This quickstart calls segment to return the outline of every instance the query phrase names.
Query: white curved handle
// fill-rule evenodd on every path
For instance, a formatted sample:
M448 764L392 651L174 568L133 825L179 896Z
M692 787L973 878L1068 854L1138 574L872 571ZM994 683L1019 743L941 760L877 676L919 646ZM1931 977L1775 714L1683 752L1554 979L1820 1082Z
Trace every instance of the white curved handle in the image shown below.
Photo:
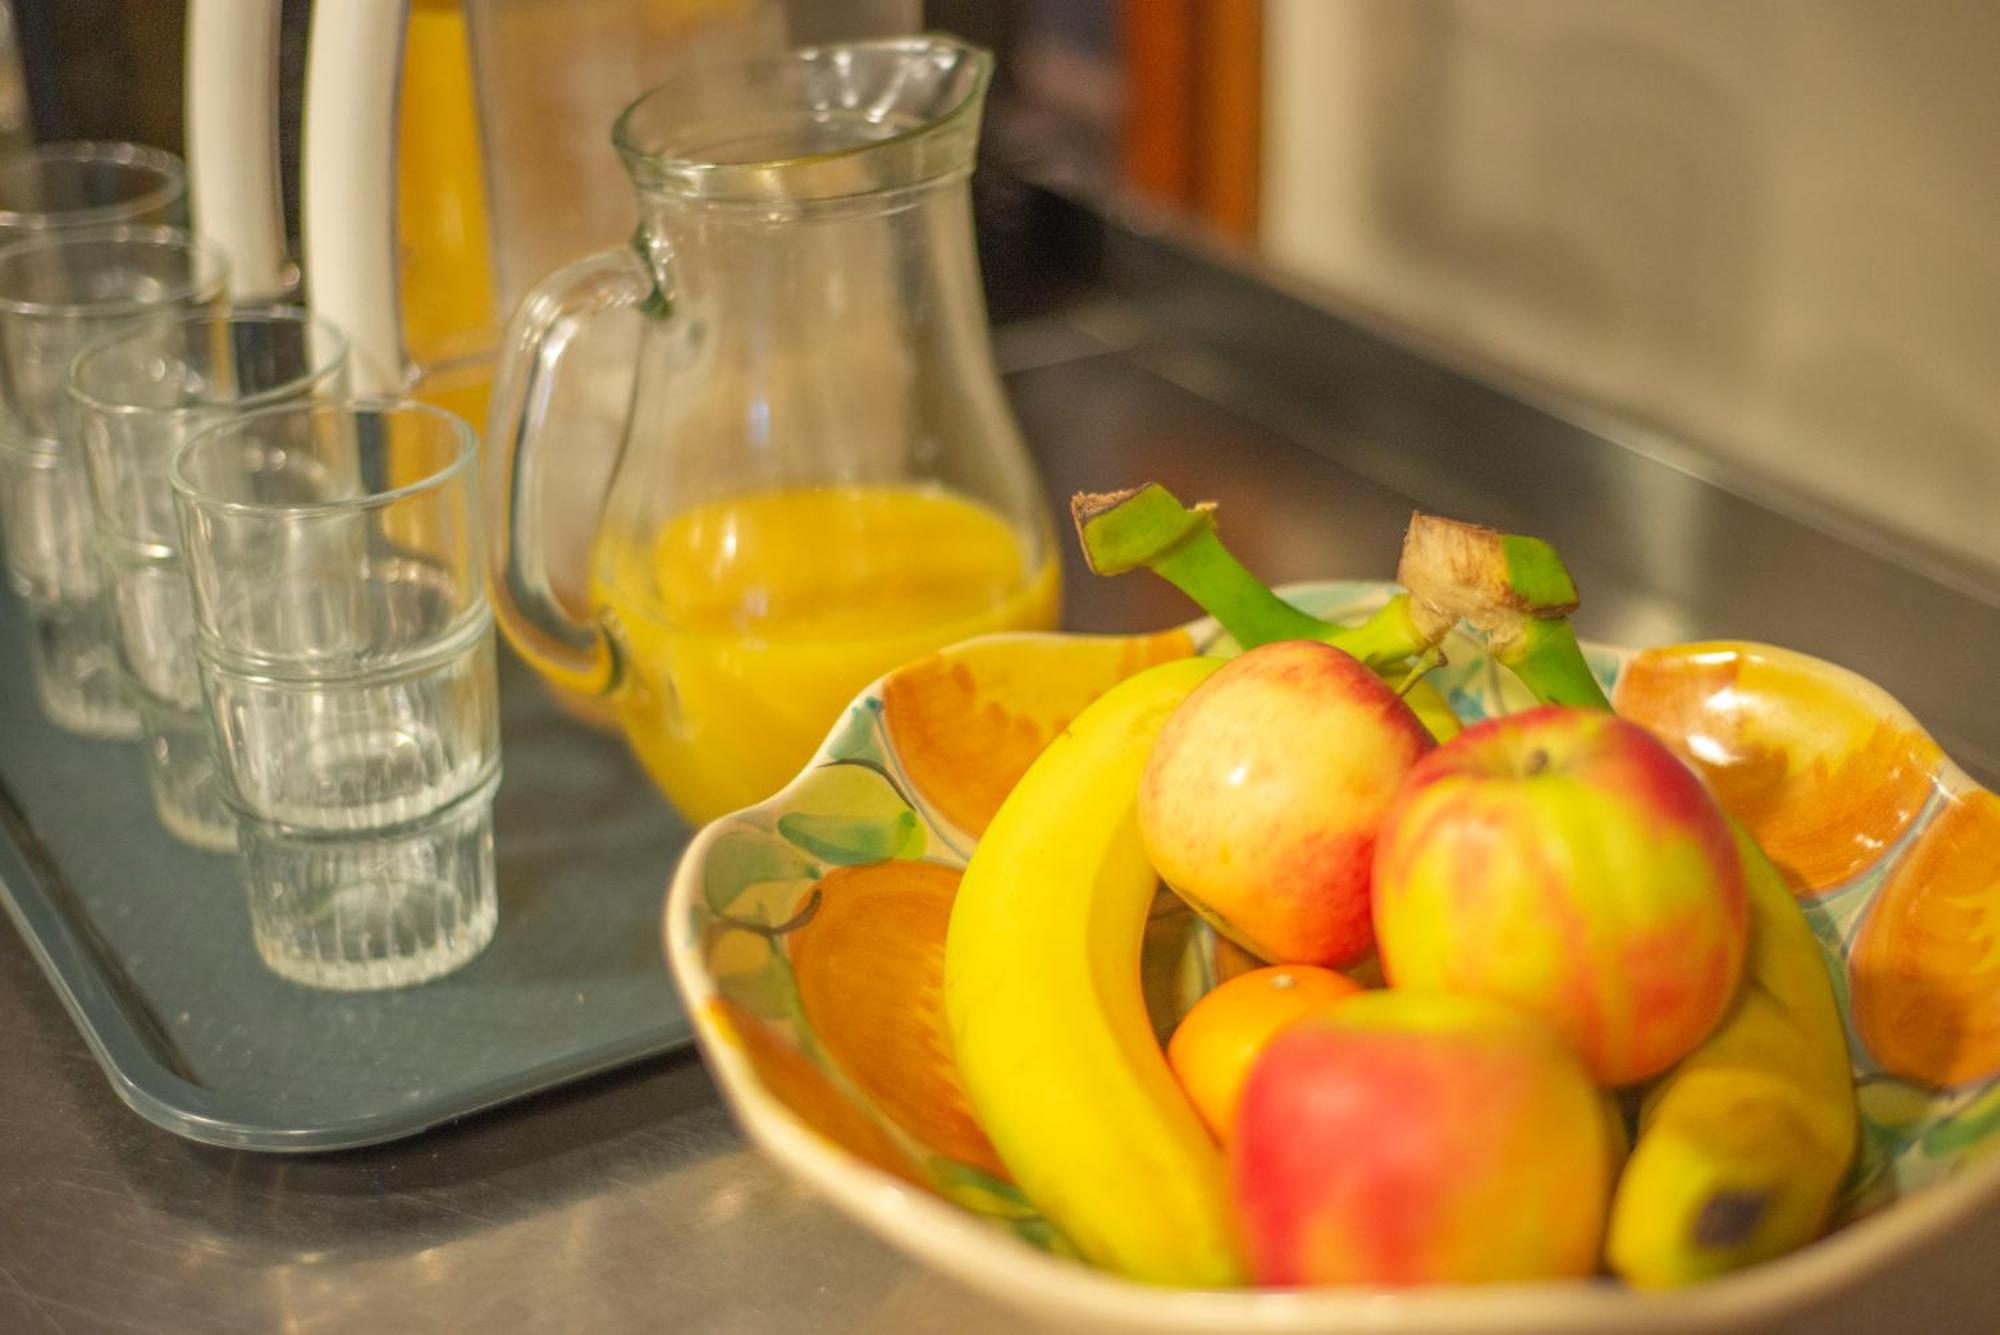
M279 166L278 121L278 48L281 0L192 0L187 16L185 98L192 218L195 230L213 240L228 256L232 297L243 302L271 301L286 296L297 277L286 254Z
M309 296L313 306L350 336L352 386L361 394L399 392L407 383L402 343L395 247L395 118L405 16L405 0L320 0L313 9L309 41L302 160L302 239Z

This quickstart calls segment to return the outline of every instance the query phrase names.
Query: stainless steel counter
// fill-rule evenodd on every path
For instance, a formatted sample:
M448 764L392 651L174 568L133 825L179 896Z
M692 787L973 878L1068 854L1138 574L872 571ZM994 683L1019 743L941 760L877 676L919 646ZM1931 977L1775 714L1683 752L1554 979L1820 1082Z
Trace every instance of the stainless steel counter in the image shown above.
M698 1060L673 1058L483 1116L403 1144L333 1156L281 1158L195 1147L141 1121L120 1105L16 936L0 931L0 1335L478 1332L488 1335L678 1331L979 1332L1042 1329L902 1258L796 1188L744 1147ZM1740 634L1787 643L1851 664L1900 694L1988 783L2000 776L2000 718L1988 701L2000 652L2000 599L1992 582L1784 497L1741 498L1755 482L1687 471L1693 458L1639 437L1620 444L1183 254L1118 231L1090 238L1091 283L1049 312L1005 326L1001 346L1013 394L1055 497L1153 477L1220 503L1229 540L1267 577L1388 576L1406 513L1416 503L1551 536L1569 555L1585 589L1584 632L1611 641ZM1984 1269L2000 1248L2000 1212L1787 1327L1788 1331L2000 1330L2000 1292ZM1161 585L1092 580L1070 563L1071 622L1096 629L1180 621L1186 611Z

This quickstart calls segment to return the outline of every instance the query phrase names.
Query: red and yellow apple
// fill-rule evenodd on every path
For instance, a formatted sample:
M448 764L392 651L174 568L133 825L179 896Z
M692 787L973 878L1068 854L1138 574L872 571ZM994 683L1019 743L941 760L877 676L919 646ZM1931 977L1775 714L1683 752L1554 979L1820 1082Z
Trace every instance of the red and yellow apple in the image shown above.
M1543 1024L1497 1002L1455 994L1389 990L1358 994L1284 1028L1253 1066L1239 1106L1230 1170L1253 1278L1269 1285L1467 1283L1588 1276L1598 1261L1612 1165L1604 1103L1565 1042Z
M1286 640L1252 649L1218 670L1187 697L1164 726L1142 778L1137 814L1146 849L1161 877L1225 935L1266 961L1336 966L1359 960L1372 946L1369 885L1377 827L1406 773L1435 743L1421 722L1397 694L1351 655L1324 643Z
M1418 763L1382 825L1374 866L1374 916L1383 970L1393 986L1462 992L1502 1000L1544 1020L1573 1043L1595 1080L1619 1086L1660 1073L1699 1043L1721 1017L1734 994L1746 949L1747 911L1740 862L1725 818L1696 775L1643 727L1599 711L1550 707L1487 721L1465 732Z

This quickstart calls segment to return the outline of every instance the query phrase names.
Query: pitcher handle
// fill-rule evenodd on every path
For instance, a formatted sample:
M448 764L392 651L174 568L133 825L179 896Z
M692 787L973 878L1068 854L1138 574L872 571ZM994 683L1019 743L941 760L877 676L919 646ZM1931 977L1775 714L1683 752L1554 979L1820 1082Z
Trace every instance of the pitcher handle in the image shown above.
M494 382L488 428L488 488L490 562L496 613L507 638L537 670L558 685L586 694L609 695L619 683L619 661L615 642L595 619L574 617L553 594L544 547L541 510L545 417L559 365L574 339L592 320L608 312L641 305L655 293L651 272L631 247L617 247L578 260L545 277L523 299L504 340Z

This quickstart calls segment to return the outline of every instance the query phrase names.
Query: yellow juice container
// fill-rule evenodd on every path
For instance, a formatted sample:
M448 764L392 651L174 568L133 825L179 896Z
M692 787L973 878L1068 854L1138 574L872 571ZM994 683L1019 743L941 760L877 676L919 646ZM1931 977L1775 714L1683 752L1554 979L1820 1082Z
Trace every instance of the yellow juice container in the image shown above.
M703 822L767 797L800 770L858 691L897 665L967 636L1055 625L1060 568L1045 495L1014 423L993 363L970 223L969 179L990 59L983 51L938 36L829 45L682 71L627 108L610 135L638 195L635 238L551 274L519 308L495 384L492 596L505 633L549 677L609 701L630 744L667 797L690 821ZM618 367L629 384L619 449L597 526L583 611L558 598L539 497L566 469L571 420L548 410L559 365L608 312L620 312L638 335Z
M960 639L998 631L1054 628L1059 613L1058 561L1048 556L1032 567L1016 530L979 504L938 490L899 487L826 487L768 491L696 507L669 520L649 542L608 530L599 539L593 602L606 610L622 659L616 714L635 750L667 797L693 821L709 820L773 793L804 766L848 702L875 678L910 659Z

